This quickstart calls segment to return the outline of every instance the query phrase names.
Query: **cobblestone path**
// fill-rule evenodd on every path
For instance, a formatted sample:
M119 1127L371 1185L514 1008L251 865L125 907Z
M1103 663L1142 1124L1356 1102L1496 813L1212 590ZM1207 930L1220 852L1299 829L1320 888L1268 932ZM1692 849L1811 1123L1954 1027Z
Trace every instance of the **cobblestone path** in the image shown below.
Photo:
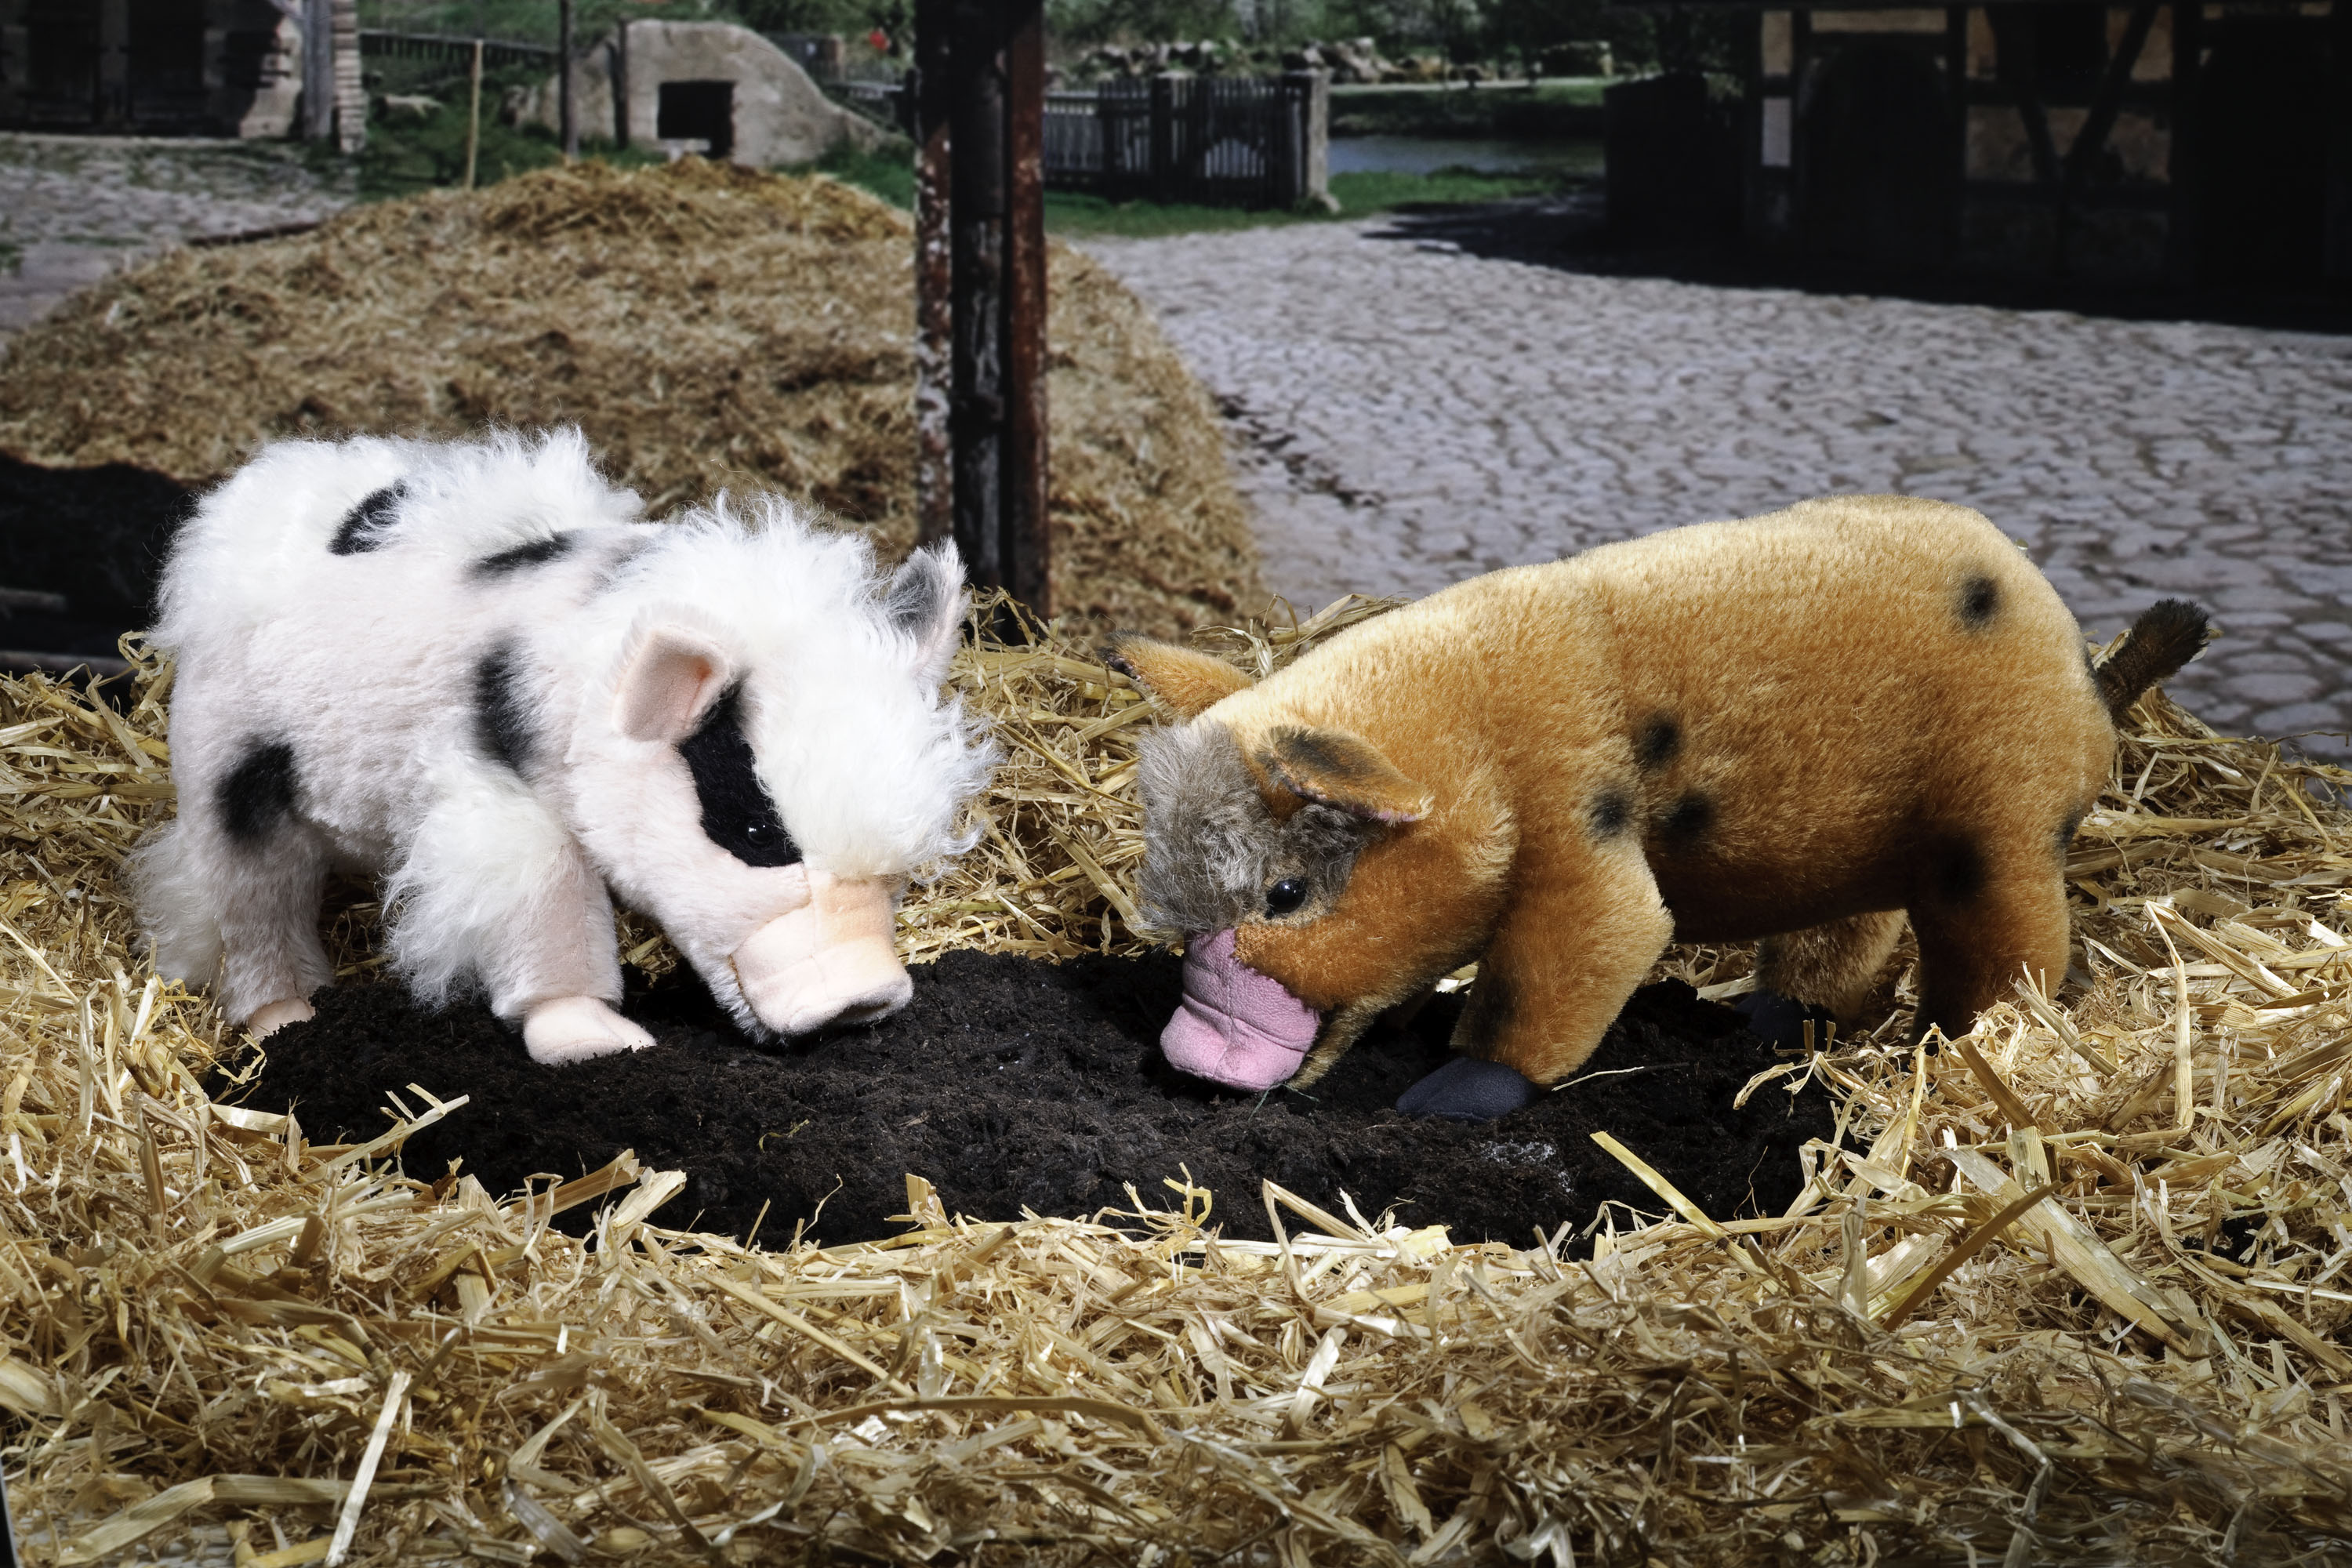
M2196 323L2153 323L1580 274L1416 241L1374 221L1087 245L1141 295L1228 414L1274 588L1309 610L1345 592L1421 595L1465 576L1689 521L1752 514L1826 491L1906 492L1969 503L2024 543L2092 634L2110 636L2159 595L2191 595L2215 611L2226 635L2171 688L2209 723L2274 736L2352 725L2352 340ZM2352 755L2346 741L2313 734L2307 749L2332 759Z
M296 147L276 142L0 133L0 338L36 321L68 295L142 256L190 237L243 233L322 218L352 200L344 181L315 173Z

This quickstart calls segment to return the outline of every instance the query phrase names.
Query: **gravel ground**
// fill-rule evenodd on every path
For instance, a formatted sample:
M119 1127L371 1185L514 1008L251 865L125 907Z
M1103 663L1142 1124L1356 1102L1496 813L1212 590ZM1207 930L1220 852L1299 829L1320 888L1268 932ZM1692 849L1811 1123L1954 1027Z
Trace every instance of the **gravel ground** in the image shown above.
M2343 663L2352 646L2352 338L1600 276L1475 255L1378 219L1139 241L1095 240L1087 246L1143 297L1227 413L1274 588L1309 610L1343 593L1421 595L1472 574L1691 521L1751 514L1827 491L1909 492L1974 505L2025 544L2093 635L2113 635L2157 597L2185 594L2213 608L2226 634L2172 689L2216 727L2275 735L2352 728ZM2308 749L2335 759L2352 750L2341 737L2311 736Z
M238 234L322 218L351 201L347 180L316 173L295 146L287 143L0 133L0 339L39 318L68 295L147 254L189 238Z

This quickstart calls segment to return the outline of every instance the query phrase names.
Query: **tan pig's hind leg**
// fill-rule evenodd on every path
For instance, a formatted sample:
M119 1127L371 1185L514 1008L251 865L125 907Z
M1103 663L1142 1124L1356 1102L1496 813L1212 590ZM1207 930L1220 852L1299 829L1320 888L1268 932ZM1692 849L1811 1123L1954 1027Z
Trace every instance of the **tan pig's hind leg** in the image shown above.
M1915 1039L1932 1025L1950 1038L1967 1033L1983 1008L2014 995L2015 984L2031 972L2047 992L2062 984L2068 963L2070 931L2063 876L2045 843L1982 868L1965 860L1928 872L1909 911L1920 949L1919 1001L1912 1032Z
M1758 949L1756 979L1759 988L1832 1014L1843 1028L1853 1026L1875 993L1882 974L1906 925L1902 910L1867 912L1764 940Z

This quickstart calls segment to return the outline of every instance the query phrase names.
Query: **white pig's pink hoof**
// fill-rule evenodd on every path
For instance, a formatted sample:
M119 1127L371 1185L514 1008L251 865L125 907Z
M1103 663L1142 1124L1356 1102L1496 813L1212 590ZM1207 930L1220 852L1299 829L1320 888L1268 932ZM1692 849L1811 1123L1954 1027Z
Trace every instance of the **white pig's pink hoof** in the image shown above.
M527 1013L522 1029L527 1051L532 1061L549 1066L567 1065L622 1052L646 1048L655 1043L652 1035L598 999L588 997L562 997L536 1004Z
M247 1021L246 1026L252 1038L258 1039L265 1037L289 1024L310 1020L315 1016L315 1011L308 1000L299 996L281 999L265 1005L255 1011Z

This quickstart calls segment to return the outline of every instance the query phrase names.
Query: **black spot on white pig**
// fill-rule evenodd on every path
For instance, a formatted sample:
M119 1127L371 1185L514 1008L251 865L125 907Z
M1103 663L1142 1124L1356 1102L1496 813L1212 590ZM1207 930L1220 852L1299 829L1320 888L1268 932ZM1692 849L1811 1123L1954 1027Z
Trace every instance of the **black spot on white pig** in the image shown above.
M156 641L178 660L171 734L181 812L134 852L133 893L163 973L215 986L226 1016L260 1033L310 1014L306 997L332 977L317 927L322 881L335 866L384 873L391 961L426 1002L478 989L542 1063L576 1060L650 1042L614 1010L623 992L607 889L654 918L745 1028L788 1035L894 1011L912 990L891 943L893 907L913 868L969 846L958 824L994 759L970 720L939 690L967 599L952 548L919 552L886 578L861 538L813 529L779 499L646 524L635 497L600 481L576 432L444 445L375 439L275 445L205 499L181 537L163 579Z

